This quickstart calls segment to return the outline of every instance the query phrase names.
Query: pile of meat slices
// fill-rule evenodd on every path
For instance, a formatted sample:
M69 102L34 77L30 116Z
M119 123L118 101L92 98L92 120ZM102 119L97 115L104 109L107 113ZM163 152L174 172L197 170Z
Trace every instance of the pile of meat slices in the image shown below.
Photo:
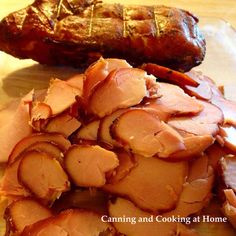
M32 91L20 101L17 107L13 105L1 111L0 130L1 147L0 152L1 162L8 162L1 184L1 194L8 198L8 206L5 211L5 217L7 224L7 235L125 235L148 236L187 235L198 235L183 224L174 222L164 223L159 222L130 224L129 222L102 222L101 215L105 214L111 217L144 217L161 214L165 217L171 216L186 217L199 213L210 201L214 185L218 186L224 213L236 228L236 172L236 145L235 141L236 131L236 103L226 100L221 91L209 78L197 72L185 74L152 64L143 65L142 69L133 68L124 60L102 58L87 69L84 74L77 75L66 81L52 79L47 91ZM160 82L159 78L166 81Z

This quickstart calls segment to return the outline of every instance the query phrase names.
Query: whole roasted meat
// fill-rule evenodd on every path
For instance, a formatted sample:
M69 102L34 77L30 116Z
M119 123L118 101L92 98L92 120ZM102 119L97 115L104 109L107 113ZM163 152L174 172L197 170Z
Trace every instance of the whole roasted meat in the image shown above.
M186 11L174 8L163 6L126 6L119 4L103 4L99 2L91 0L36 0L33 4L23 9L10 14L0 22L0 50L22 59L27 58L33 59L43 64L58 65L66 65L79 66L86 65L97 60L100 56L109 57L124 58L134 65L138 65L147 62L151 62L170 67L177 70L186 71L201 63L204 58L205 52L205 41L197 25L198 19L190 13Z

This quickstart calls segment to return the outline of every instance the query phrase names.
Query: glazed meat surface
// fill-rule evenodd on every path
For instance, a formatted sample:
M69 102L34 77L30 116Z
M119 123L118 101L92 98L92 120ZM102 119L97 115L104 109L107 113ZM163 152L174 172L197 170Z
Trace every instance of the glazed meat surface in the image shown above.
M124 58L134 65L139 65L146 62L151 62L170 67L177 70L186 71L201 63L204 58L205 52L205 41L197 25L198 20L195 16L188 12L180 9L163 6L142 6L100 3L89 0L36 0L33 4L23 9L10 14L0 21L0 50L22 59L27 58L33 59L43 64L56 65L69 65L79 67L86 65L97 60L100 56L107 57L111 57Z

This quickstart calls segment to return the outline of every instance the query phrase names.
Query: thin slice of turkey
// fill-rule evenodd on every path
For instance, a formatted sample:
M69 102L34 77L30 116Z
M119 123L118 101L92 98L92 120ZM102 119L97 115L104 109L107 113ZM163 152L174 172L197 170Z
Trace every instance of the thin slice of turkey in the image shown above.
M29 107L27 103L28 101L32 101L33 95L33 91L31 91L31 92L21 99L20 103L19 104L14 113L13 115L11 112L9 119L5 124L0 127L0 141L1 145L0 154L0 162L7 162L9 156L11 152L14 147L19 141L32 133L32 129L30 125L29 124L30 119L29 112Z

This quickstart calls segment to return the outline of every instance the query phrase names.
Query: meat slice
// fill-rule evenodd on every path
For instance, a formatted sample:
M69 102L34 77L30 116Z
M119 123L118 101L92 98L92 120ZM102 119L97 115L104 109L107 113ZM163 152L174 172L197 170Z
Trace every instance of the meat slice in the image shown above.
M52 156L61 163L63 162L64 153L63 152L55 143L44 141L40 142L38 142L34 143L25 149L23 153L29 151L35 151L48 153L51 157ZM22 157L18 156L19 159ZM23 155L22 153L21 155Z
M225 123L235 126L236 126L236 102L234 101L226 100L225 98L221 97L214 96L211 102L222 110L224 117Z
M194 160L193 160L190 166L189 171L188 177L186 181L183 186L183 190L180 196L176 207L174 210L164 214L166 217L174 215L177 216L186 217L193 214L197 213L205 207L208 203L212 195L211 191L213 186L214 176L213 169L210 165L209 167L208 158L206 155L203 155Z
M21 159L19 158L12 163L7 166L4 172L4 174L1 180L1 192L0 190L1 195L6 196L10 196L15 198L18 197L26 197L31 195L31 193L19 182L18 177L18 170Z
M107 223L101 221L101 216L91 211L74 209L69 209L62 212L58 215L38 222L30 226L26 227L24 231L22 232L21 236L47 236L51 235L56 236L66 236L68 235L73 236L88 235L99 236L103 235L108 236L114 236L115 232L114 228L111 224Z
M55 80L51 80L51 82L47 92L47 96L45 98L44 103L51 107L52 115L56 115L66 110L67 109L76 102L76 96L81 96L81 90L76 87L72 87L70 84L65 81L64 81L57 79L53 79Z
M182 139L186 149L178 151L168 156L169 160L188 160L201 154L209 147L214 143L215 139L210 135L199 136L193 135L188 135Z
M127 108L131 106L139 104L146 95L147 91L145 77L146 73L142 70L134 68L123 68L125 69L120 69L113 71L107 76L105 80L104 80L97 86L89 100L89 106L88 108L91 113L101 118L112 113L113 112L121 108Z
M192 115L197 114L203 110L203 106L199 101L185 93L181 88L175 85L170 84L166 83L160 83L160 82L156 84L158 84L159 88L158 92L162 95L161 96L154 100L153 99L148 101L147 102L143 107L146 110L151 112L152 111L157 114L160 118L161 119L165 121L169 119L169 118L173 116Z
M176 235L177 228L177 224L172 222L157 222L155 218L157 215L151 215L150 213L143 211L138 208L131 202L122 198L118 198L114 201L110 201L108 205L109 216L113 218L117 219L124 216L128 219L127 222L114 222L113 224L118 231L122 234L129 236L155 236L159 235L164 236ZM137 221L141 218L144 219L150 219L152 222L148 222Z
M64 163L66 169L68 173L72 179L75 185L85 187L99 187L103 186L106 182L105 174L110 171L114 170L119 164L119 161L115 153L107 150L98 146L85 146L73 145L67 152L65 156Z
M209 101L221 109L223 113L225 121L225 123L227 123L235 126L236 124L236 102L225 99L222 93L213 81L208 77L202 74L201 72L192 71L188 73L191 78L198 82L199 82L200 85L196 88L191 87L187 86L185 87L186 92L195 96L202 99L203 98Z
M98 131L100 123L100 120L97 120L93 121L81 127L76 134L76 138L79 140L87 140L96 141L97 139Z
M220 109L217 107L207 102L199 101L198 102L203 106L203 110L198 114L194 116L187 116L177 117L171 118L168 122L168 124L178 130L179 130L192 134L201 136L205 135L209 135L216 136L216 135L219 131L219 125L223 123L224 119L223 115Z
M119 160L119 166L110 173L107 174L108 183L116 183L118 182L124 178L129 174L131 170L137 166L137 161L134 155L123 150L116 150L116 153Z
M226 200L223 205L222 208L224 214L228 219L235 229L236 227L236 197L235 192L231 189L228 189L224 190L224 193Z
M133 109L123 114L115 121L113 126L112 131L114 138L128 149L135 153L148 157L156 155L160 157L168 157L169 155L185 148L182 137L176 131L153 115L143 110L139 109Z
M227 156L221 158L219 164L219 173L221 186L220 186L222 189L229 188L236 192L236 176L235 172L236 164L236 156L231 155L227 155Z
M205 152L207 154L209 161L209 165L212 166L216 173L218 172L217 167L218 167L218 163L221 158L227 155L227 150L221 146L217 143L215 143L209 147Z
M33 151L25 152L21 159L18 170L18 177L19 181L37 197L47 203L50 203L60 196L62 192L68 191L70 187L70 183L66 174L58 161L46 153L42 152Z
M160 211L166 211L170 210L174 208L182 191L183 186L188 170L188 162L173 162L173 163L164 161L157 158L148 158L137 156L137 166L131 170L129 174L118 182L113 184L107 184L102 188L106 191L112 194L119 196L124 196L128 198L136 205L140 208L146 210L156 213Z
M64 152L69 148L71 144L70 143L63 135L59 134L52 134L40 133L36 133L19 141L14 148L11 153L9 157L8 163L10 164L14 162L15 160L22 152L33 144L40 142L50 142L55 144Z
M67 83L68 84L73 87L81 91L80 94L84 93L83 92L83 88L85 76L84 74L77 74L71 77L66 81Z
M129 110L127 109L119 109L111 114L102 118L99 125L98 134L98 140L107 146L112 148L114 147L118 147L122 146L111 136L111 128L114 121L121 115L127 111Z
M30 125L29 124L30 118L29 113L29 109L28 104L25 104L26 99L28 102L30 97L31 101L32 101L33 92L31 90L31 92L21 99L21 101L15 111L14 116L13 114L4 126L3 124L0 128L0 141L1 145L0 154L0 162L7 162L9 156L11 152L14 147L19 141L32 133L32 129Z
M7 224L6 228L10 231L5 233L7 234L5 235L12 235L9 233L14 233L12 234L17 235L19 234L23 231L26 226L33 224L41 220L48 218L52 216L52 214L50 210L33 199L29 198L23 198L12 203L6 208L4 216L5 219Z
M207 76L202 74L202 72L194 70L190 70L192 71L186 73L189 77L197 83L200 84L196 87L194 87L187 85L184 87L185 91L192 96L194 96L198 98L210 101L212 100L213 96L223 97L223 95L219 89L218 88L214 81Z
M44 130L45 131L51 133L58 133L62 134L66 137L70 136L73 133L81 126L81 122L79 121L74 117L66 113L63 113L51 119L46 126Z
M43 120L47 119L52 115L52 111L50 106L42 102L36 102L32 104L32 108L30 112L31 119L31 123L32 123L39 120L43 119Z
M117 59L105 59L101 57L99 60L90 66L88 68L85 72L85 79L83 89L83 98L85 102L85 104L87 104L89 99L95 88L98 84L106 78L111 71L116 69L123 68L131 68L131 67L125 60Z

